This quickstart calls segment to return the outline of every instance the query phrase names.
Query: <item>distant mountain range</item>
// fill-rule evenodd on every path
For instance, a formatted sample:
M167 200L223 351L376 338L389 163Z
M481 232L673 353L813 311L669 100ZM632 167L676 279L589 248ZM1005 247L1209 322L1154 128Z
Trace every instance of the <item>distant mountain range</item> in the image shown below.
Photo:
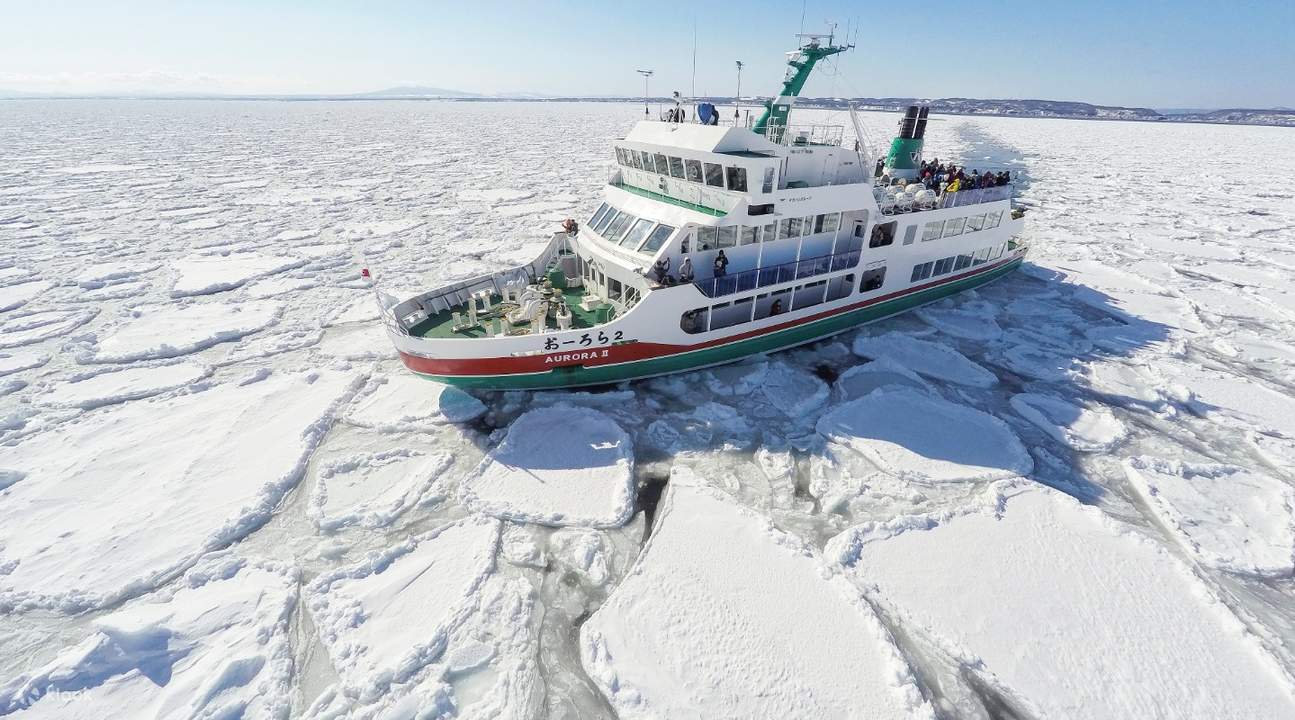
M1264 109L1243 108L1225 109L1158 109L1099 105L1080 102L1033 99L915 98L834 97L830 98L801 98L798 104L803 107L844 109L850 104L865 110L901 111L910 104L927 104L936 114L1061 118L1259 125L1295 127L1295 109L1283 107ZM431 100L471 102L526 101L549 102L642 102L642 98L597 96L554 96L531 92L514 92L487 94L427 86L409 85L356 94L264 95L208 95L177 93L81 94L34 93L0 89L0 98L20 98L97 99L122 97L164 99L279 100L332 100L353 101L376 100ZM694 99L689 102L706 101L721 105L734 103L734 97L718 96ZM741 103L758 106L762 99L744 96ZM670 98L659 97L648 100L654 105L672 102Z

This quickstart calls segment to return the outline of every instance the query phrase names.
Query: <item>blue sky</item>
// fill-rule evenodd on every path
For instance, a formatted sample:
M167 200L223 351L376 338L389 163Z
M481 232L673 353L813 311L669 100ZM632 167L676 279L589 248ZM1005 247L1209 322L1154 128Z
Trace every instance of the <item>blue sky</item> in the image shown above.
M791 48L802 17L802 2L587 2L572 0L537 2L244 1L207 2L0 0L0 89L66 92L350 93L409 83L480 92L535 92L558 95L639 95L643 86L635 68L654 68L653 94L691 90L694 20L697 28L697 93L732 94L736 83L734 60L744 60L743 94L772 94L781 76L782 52ZM1159 107L1295 106L1295 45L1288 36L1295 24L1295 0L1171 2L1080 0L1064 3L923 0L909 3L807 0L804 13L805 30L821 30L826 20L863 25L858 48L811 81L807 95L1029 97Z

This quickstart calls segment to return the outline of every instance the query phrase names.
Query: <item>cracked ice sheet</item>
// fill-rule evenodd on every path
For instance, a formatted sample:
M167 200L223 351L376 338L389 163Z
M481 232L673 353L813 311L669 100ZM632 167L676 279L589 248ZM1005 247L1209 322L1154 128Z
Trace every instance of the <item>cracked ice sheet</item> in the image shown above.
M425 430L437 424L469 422L485 413L486 407L482 402L460 389L441 383L423 379L401 369L400 373L375 383L364 395L358 398L344 416L345 421L354 425L392 432L403 430Z
M882 335L861 337L855 340L852 350L855 354L876 360L886 359L908 368L921 375L957 384L983 388L991 387L998 382L993 373L944 344L916 338L902 332L889 332Z
M560 404L528 411L513 422L504 440L463 480L461 488L464 504L477 511L508 520L558 526L615 527L631 519L634 509L633 447L630 437L606 414L592 409Z
M90 634L83 642L63 650L51 662L0 684L0 714L16 711L19 718L286 717L292 706L293 659L288 637L290 619L296 602L297 582L294 571L272 563L242 560L222 553L208 557L190 570L177 588L134 602L92 621Z
M179 297L212 294L237 288L254 279L274 274L305 264L305 260L295 257L263 255L256 253L231 253L227 255L193 255L182 258L172 264L178 275L171 290L172 297Z
M483 583L493 571L500 530L496 520L473 516L374 554L360 564L321 575L307 587L307 601L320 636L342 680L348 698L367 704L380 697L393 684L407 683L428 665L441 659L452 631L464 622Z
M1131 483L1183 544L1206 564L1235 573L1276 577L1289 576L1295 568L1295 492L1282 481L1256 471L1228 465L1183 463L1142 456L1125 460L1125 472Z
M100 606L153 589L193 563L204 552L235 542L261 525L297 481L311 452L330 424L338 404L354 385L354 375L328 371L275 377L245 386L223 384L199 393L152 402L138 401L91 413L0 450L0 475L19 478L0 493L0 607L47 608L68 612Z
M960 510L857 526L830 541L826 554L848 567L870 596L885 604L910 630L925 633L968 666L983 663L983 671L1037 706L1049 718L1270 718L1295 716L1295 688L1291 678L1189 568L1153 540L1070 497L1042 486L1005 481L991 486L977 502Z
M130 317L110 331L84 360L95 363L126 362L147 359L175 357L195 352L221 343L239 339L268 327L276 321L282 309L280 305L268 302L242 302L196 304L178 308L167 306L146 306L133 309Z
M580 628L580 647L583 666L623 720L688 717L727 719L786 718L918 718L933 717L894 641L859 592L802 542L772 527L768 520L709 489L687 469L675 470L652 536L636 564L604 605Z
M212 369L207 366L190 362L182 362L166 365L144 365L98 373L53 384L45 390L34 395L32 400L38 404L56 407L90 409L97 407L150 397L171 390L193 384L211 375Z

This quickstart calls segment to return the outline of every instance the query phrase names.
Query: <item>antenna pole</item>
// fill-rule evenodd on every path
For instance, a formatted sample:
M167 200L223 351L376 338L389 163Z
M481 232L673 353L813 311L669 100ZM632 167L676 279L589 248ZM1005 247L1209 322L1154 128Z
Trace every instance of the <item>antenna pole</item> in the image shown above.
M741 73L743 66L743 62L739 60L736 61L737 75L737 93L735 97L735 126L739 124L738 120L740 116L740 93Z
M635 71L643 76L645 83L645 91L644 95L645 109L645 117L650 117L649 106L649 99L650 95L648 85L649 78L654 74L654 70L644 70L640 69Z
M692 74L690 94L694 99L696 97L695 86L696 61L697 47L697 32L696 17L694 17L694 41L692 59Z

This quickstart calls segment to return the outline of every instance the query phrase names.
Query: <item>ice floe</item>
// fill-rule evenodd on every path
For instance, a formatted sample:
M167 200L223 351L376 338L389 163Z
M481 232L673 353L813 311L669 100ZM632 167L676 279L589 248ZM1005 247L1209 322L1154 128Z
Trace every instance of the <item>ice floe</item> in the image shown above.
M406 683L425 667L441 658L452 632L472 610L474 597L494 567L499 535L499 521L474 517L454 523L377 553L357 565L333 571L317 578L307 589L307 602L319 633L350 696L364 702L373 701L393 683Z
M474 510L505 519L557 526L575 525L601 527L619 526L628 521L634 512L633 448L631 439L607 414L587 408L562 404L530 410L513 421L504 440L463 480L461 490L465 504Z
M19 476L0 496L0 607L45 607L69 612L102 605L154 588L189 566L204 552L229 544L260 526L301 476L307 458L328 427L337 406L354 385L353 375L333 371L275 377L245 386L219 385L203 392L157 401L135 402L92 413L29 438L14 447L0 447L0 472Z
M1024 418L1058 441L1076 450L1090 452L1108 450L1125 436L1126 428L1110 411L1101 408L1091 409L1077 405L1053 396L1034 393L1021 393L1013 396L1010 401L1012 408Z
M177 357L249 335L272 325L281 313L281 306L267 301L234 303L201 303L183 307L145 306L133 309L129 319L112 329L84 359L89 362L100 363L124 362L148 359Z
M304 264L306 260L288 256L263 255L256 253L233 253L226 255L190 255L175 262L173 266L178 274L170 292L173 297L179 297L210 294L230 290L241 286L253 279L270 275Z
M991 387L997 382L996 376L990 371L970 360L945 344L921 339L899 332L889 332L882 335L861 337L855 340L852 350L858 355L874 359L886 359L922 375L957 384L978 387Z
M296 602L297 582L294 572L271 563L241 560L226 553L208 557L189 571L177 589L135 602L91 621L86 639L61 651L47 663L0 684L0 715L14 713L21 718L164 718L287 717L292 710L294 666L290 640L290 619Z
M16 309L26 304L31 300L53 287L52 283L41 281L31 281L22 283L0 286L0 313Z
M1027 474L1034 468L1030 457L1017 437L1002 420L973 408L948 402L920 391L904 387L887 387L831 408L817 423L817 431L831 442L856 451L886 474L930 482L989 480Z
M1207 564L1236 573L1278 577L1290 576L1295 567L1295 492L1284 482L1262 473L1235 466L1185 463L1143 456L1127 459L1124 465L1127 476L1157 514L1188 548Z
M426 455L403 449L373 453L362 453L329 461L319 469L307 514L319 528L330 531L352 524L372 528L386 526L417 503L445 496L445 492L433 493L442 479L442 475L452 464L453 456L447 453Z
M129 367L77 377L54 384L46 390L35 395L33 400L39 404L59 407L89 409L153 396L174 389L193 384L211 375L212 369L208 366L190 362L181 362L176 364Z
M783 718L795 717L922 718L933 717L897 647L859 591L801 541L772 527L766 519L707 488L688 470L676 470L658 512L657 527L639 559L609 598L580 629L581 655L585 669L622 718Z
M1295 699L1290 678L1260 644L1187 567L1152 540L1061 493L1035 485L1022 487L998 484L988 490L980 502L959 512L897 519L853 529L830 542L827 554L853 569L854 576L912 632L926 635L960 661L1029 701L1046 717L1121 718L1273 718L1295 716Z
M0 351L0 376L8 375L23 371L40 367L46 364L50 359L50 355L40 351L23 350L7 352Z
M425 428L435 424L468 422L482 415L487 409L480 400L457 388L403 372L397 375L373 381L371 388L356 400L343 419L354 425L394 431Z

